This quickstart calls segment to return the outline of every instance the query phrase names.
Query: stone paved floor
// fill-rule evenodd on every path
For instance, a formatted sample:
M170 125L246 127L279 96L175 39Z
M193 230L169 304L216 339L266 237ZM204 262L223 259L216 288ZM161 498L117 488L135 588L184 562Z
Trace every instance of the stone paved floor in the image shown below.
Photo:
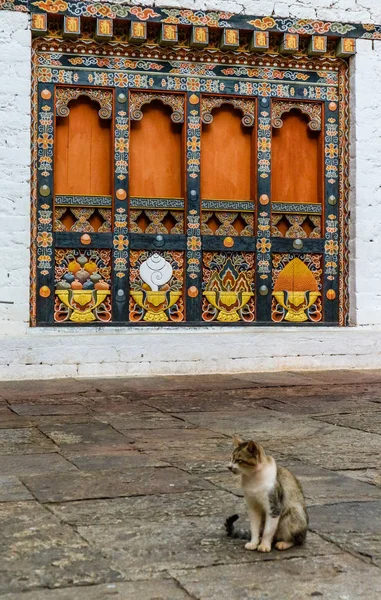
M103 600L110 597L122 600L250 600L295 600L320 597L324 600L381 599L381 371L337 372L314 374L285 373L214 377L60 381L0 383L0 600ZM281 463L290 467L303 483L309 507L310 531L305 547L264 555L243 550L243 542L226 538L222 528L223 519L234 511L245 514L237 480L226 470L234 431L261 442Z

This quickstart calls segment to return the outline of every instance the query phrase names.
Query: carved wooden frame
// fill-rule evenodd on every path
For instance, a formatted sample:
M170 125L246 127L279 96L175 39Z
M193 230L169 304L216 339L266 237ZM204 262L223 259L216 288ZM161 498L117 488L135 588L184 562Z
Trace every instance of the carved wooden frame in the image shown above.
M212 111L216 108L218 108L224 104L229 104L240 111L243 115L242 120L242 124L246 127L253 127L255 120L255 100L240 98L234 98L215 96L202 96L201 103L201 119L204 124L211 124L213 120Z
M81 96L86 96L99 104L100 108L98 114L101 119L110 119L112 115L113 95L112 91L100 89L82 88L57 87L55 94L55 105L56 115L60 117L67 117L71 113L68 105L70 101L77 99Z
M279 129L283 126L283 122L282 118L283 114L287 113L294 109L296 109L308 116L309 120L308 127L313 131L321 131L322 125L322 105L319 103L313 103L307 102L272 100L272 116L271 121L272 127Z
M161 101L164 105L168 105L172 109L171 120L175 123L184 123L185 99L182 94L176 94L141 92L131 92L130 97L130 118L133 120L138 121L143 118L142 106L146 104L150 104L152 101L157 100Z

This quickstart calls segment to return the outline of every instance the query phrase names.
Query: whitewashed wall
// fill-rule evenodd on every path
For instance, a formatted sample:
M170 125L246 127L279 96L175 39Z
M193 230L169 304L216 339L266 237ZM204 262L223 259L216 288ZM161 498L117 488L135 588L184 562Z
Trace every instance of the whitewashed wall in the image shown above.
M103 376L238 372L292 369L381 368L381 143L381 42L359 41L357 54L351 63L351 260L351 328L246 328L159 329L100 329L74 330L29 328L29 244L30 110L30 44L29 17L25 14L0 10L0 301L12 303L0 305L0 380L74 376ZM288 3L269 0L204 0L158 0L139 3L160 6L179 6L197 9L217 9L240 13L349 21L381 22L381 2L370 0L292 0Z

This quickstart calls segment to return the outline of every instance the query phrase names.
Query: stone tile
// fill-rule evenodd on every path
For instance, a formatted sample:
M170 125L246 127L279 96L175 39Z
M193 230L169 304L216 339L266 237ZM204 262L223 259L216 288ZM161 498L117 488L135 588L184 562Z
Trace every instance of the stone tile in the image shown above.
M28 401L35 396L59 396L82 393L94 389L94 382L82 380L75 380L70 378L66 378L63 385L62 380L48 380L22 381L3 381L1 384L1 389L0 393L1 397L11 401L18 399L24 398Z
M187 600L193 598L173 579L155 579L130 582L114 583L100 585L84 586L66 589L42 590L27 592L22 595L22 600L105 600L109 598L113 600ZM21 600L19 594L8 594L1 596L2 600Z
M345 550L371 559L374 564L381 566L381 500L371 502L358 502L333 504L322 507L312 507L310 511L310 526L314 531L318 531L324 538L333 542Z
M10 502L26 500L32 500L34 499L32 495L24 485L14 476L0 476L0 502Z
M77 471L75 466L56 453L52 453L48 454L11 455L0 456L0 475L25 475L51 472L72 471Z
M98 421L110 424L115 429L122 432L125 430L137 430L168 429L191 428L195 427L180 417L164 414L158 411L140 412L126 416L121 414L117 416L103 415L96 417Z
M65 404L31 404L24 403L20 404L12 404L12 410L17 414L26 416L47 415L63 415L84 414L88 412L88 411L84 405L80 404L69 403Z
M372 433L381 434L381 404L375 404L373 405L379 409L364 412L362 405L360 413L360 406L358 411L347 414L342 414L328 415L317 417L315 419L336 425L364 431Z
M329 423L321 427L316 425L317 421L308 418L300 419L296 419L292 416L286 415L278 415L273 411L262 408L258 408L245 411L228 413L222 412L206 412L193 414L185 413L175 413L181 418L185 419L190 423L194 425L203 426L218 433L231 436L235 433L239 433L244 439L253 439L257 441L262 441L279 437L301 438L316 435L325 434L336 430Z
M144 449L175 448L189 446L190 449L195 444L207 441L212 444L211 440L221 440L225 441L224 437L218 433L200 427L187 429L182 428L176 429L171 429L137 430L128 430L129 437L134 440L136 446Z
M358 600L362 598L369 600L377 600L381 595L381 573L375 566L365 564L350 555L339 555L335 556L322 556L314 558L300 558L278 561L263 561L256 564L254 568L247 568L247 565L235 565L213 566L201 569L175 570L170 568L170 572L192 596L200 600L304 600L315 597L327 600Z
M352 470L349 469L341 471L337 471L338 474L371 484L377 486L381 487L381 469L369 468L360 469Z
M19 428L24 427L31 427L31 423L24 417L14 413L7 407L5 406L0 408L0 428L3 429Z
M25 454L54 452L58 449L48 438L38 431L32 428L21 428L17 429L0 429L0 455L19 454Z
M43 426L54 427L57 425L66 424L81 424L96 423L97 421L95 417L91 414L74 414L70 415L52 415L30 416L28 417L30 424L36 427L42 428Z
M244 550L244 540L233 540L227 537L223 529L223 516L194 517L186 518L177 516L164 524L153 520L147 515L144 520L128 519L123 524L102 526L79 526L78 530L82 537L88 541L92 547L100 549L106 547L111 551L114 560L121 570L128 573L130 579L137 578L142 571L147 575L164 572L169 569L181 568L204 567L215 564L246 563L255 563L268 559L282 562L296 556L300 557L336 554L339 550L332 544L326 542L317 535L311 533L305 546L292 548L286 553L274 550L270 555Z
M255 390L251 389L242 391L238 390L228 390L193 392L188 392L184 394L155 395L148 398L145 403L164 412L177 413L192 413L216 411L224 411L224 412L249 410L254 406L260 406L268 396L264 388Z
M354 480L353 478L348 477L309 465L295 465L290 466L290 470L295 474L301 483L309 506L327 504L335 502L343 502L364 501L376 499L381 499L381 489L369 484Z
M2 541L0 547L0 595L11 592L16 594L34 587L62 587L72 585L92 584L117 581L123 576L118 569L114 567L111 559L107 558L106 553L89 547L88 543L70 527L62 523L53 515L34 501L26 502L0 504L0 528Z
M138 440L134 446L143 448L145 453L153 457L156 457L172 465L191 473L207 473L225 471L232 454L232 446L230 438L218 438L214 439L193 440L189 443L173 442L167 448L165 443L159 445L157 441L152 448L148 441L143 444Z
M74 456L70 459L81 471L89 471L106 470L110 471L117 470L124 470L132 468L153 467L161 467L168 466L168 464L154 457L141 452L131 450L129 451L124 451L111 453L103 455L99 454L95 455Z
M122 471L115 471L107 472L103 471L54 474L30 476L23 476L22 480L40 502L57 502L96 498L114 498L120 496L128 496L158 494L168 494L177 493L182 491L212 489L211 484L174 468L141 468Z
M333 395L332 397L328 396L309 396L302 398L295 398L289 399L285 398L279 399L267 399L263 404L265 407L273 410L298 416L303 415L334 415L340 413L350 413L357 414L358 410L376 411L380 411L380 405L377 403L363 397L357 395L353 397L337 397Z
M115 446L120 445L126 445L129 441L125 436L106 424L98 422L93 423L77 424L60 424L49 426L44 425L40 427L41 431L55 442L58 446L81 444L91 444Z
M381 437L377 435L354 430L337 427L335 431L318 436L312 436L307 439L294 439L290 438L273 440L266 442L265 447L269 454L274 454L284 461L295 459L328 469L335 470L366 468L381 468Z
M59 519L74 526L122 524L129 520L139 519L143 520L148 518L157 522L173 521L179 518L203 517L214 516L220 519L219 528L223 522L224 518L236 512L243 515L246 509L243 501L224 491L213 489L209 491L200 491L182 492L168 496L167 494L158 495L76 501L64 503L58 503L49 505L50 510L59 517Z

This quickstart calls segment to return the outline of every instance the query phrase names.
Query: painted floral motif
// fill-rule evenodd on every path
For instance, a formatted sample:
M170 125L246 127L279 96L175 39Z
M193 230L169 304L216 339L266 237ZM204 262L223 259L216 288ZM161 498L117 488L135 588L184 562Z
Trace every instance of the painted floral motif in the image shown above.
M47 177L52 170L53 154L53 114L51 106L47 105L43 105L39 114L38 135L37 141L38 147L38 168L42 176Z
M187 151L187 163L189 176L194 179L197 178L200 171L200 161L201 131L200 118L198 110L192 109L188 117L188 128Z
M201 256L200 220L199 216L196 210L190 210L187 219L187 235L190 240L187 250L187 272L190 279L197 279L200 272Z
M113 252L114 270L115 276L121 279L125 277L127 271L129 246L127 220L127 210L123 207L119 207L115 209L114 224L113 247Z
M129 140L129 129L127 112L123 110L118 110L115 121L115 172L119 180L125 180L128 172L128 162Z
M339 147L338 126L336 118L330 117L326 126L325 141L325 164L326 176L328 183L333 184L335 183L338 177L339 157Z
M70 114L69 104L71 101L77 99L81 96L85 95L100 105L99 117L103 119L107 119L111 118L112 112L112 106L113 96L111 91L105 90L97 90L89 88L64 88L58 87L55 92L55 104L57 116L66 117Z
M326 276L329 281L334 281L336 278L338 270L338 259L339 245L338 222L337 217L333 214L329 214L327 217L325 239L325 252L327 256L326 269Z

